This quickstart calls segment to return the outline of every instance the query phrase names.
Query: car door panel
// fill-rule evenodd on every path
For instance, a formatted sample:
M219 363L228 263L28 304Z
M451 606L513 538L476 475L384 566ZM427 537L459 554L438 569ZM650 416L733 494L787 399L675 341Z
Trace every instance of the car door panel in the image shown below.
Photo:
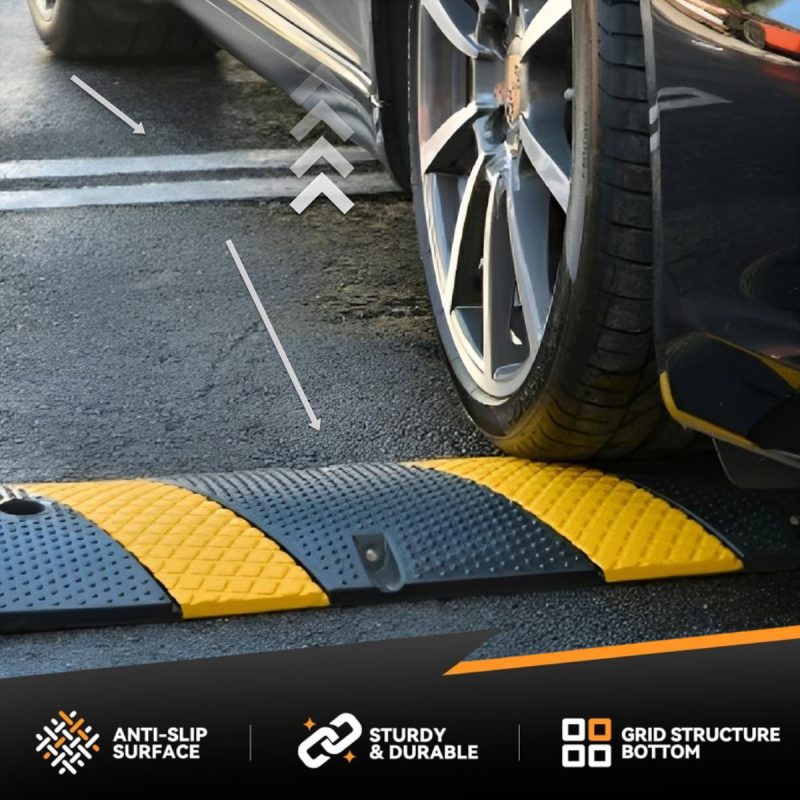
M176 4L197 21L220 45L254 70L286 91L310 111L322 100L354 131L350 140L366 148L385 161L377 132L377 113L373 99L377 92L372 65L370 0L304 0L297 2L282 0L175 0Z

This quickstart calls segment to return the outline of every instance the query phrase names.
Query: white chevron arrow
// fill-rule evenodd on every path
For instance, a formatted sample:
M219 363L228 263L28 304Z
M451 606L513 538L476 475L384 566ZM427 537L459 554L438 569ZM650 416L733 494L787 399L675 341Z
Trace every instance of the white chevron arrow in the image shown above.
M312 110L307 113L303 119L292 128L291 134L299 141L306 137L320 120L330 127L343 141L347 141L353 134L353 130L324 100L320 100Z
M324 136L320 136L315 143L304 152L292 165L291 169L297 177L301 177L318 161L323 158L338 171L341 176L346 177L353 171L354 167Z
M309 205L318 197L324 194L343 214L347 214L354 204L334 182L326 174L319 174L289 205L299 214L306 210Z

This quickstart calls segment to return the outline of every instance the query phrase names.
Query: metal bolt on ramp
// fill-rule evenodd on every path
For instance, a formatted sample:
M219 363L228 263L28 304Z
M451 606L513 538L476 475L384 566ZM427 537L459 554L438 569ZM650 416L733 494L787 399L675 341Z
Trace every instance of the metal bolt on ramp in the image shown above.
M800 540L779 497L716 485L700 492L695 476L665 478L642 472L623 477L576 465L544 464L500 457L438 460L403 464L373 464L297 470L281 469L165 478L19 485L0 490L0 631L7 632L230 615L409 597L528 590L680 576L800 568Z

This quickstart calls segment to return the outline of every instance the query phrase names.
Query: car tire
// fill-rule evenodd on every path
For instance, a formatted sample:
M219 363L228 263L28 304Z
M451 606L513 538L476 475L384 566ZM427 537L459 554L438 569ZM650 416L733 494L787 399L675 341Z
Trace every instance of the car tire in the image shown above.
M764 27L753 20L746 20L743 26L743 34L746 41L759 49L765 49L766 45L766 39Z
M470 418L501 449L509 454L549 460L615 458L643 450L673 449L686 443L691 435L669 419L662 405L653 344L653 213L649 111L641 12L638 0L581 0L549 27L531 32L536 12L557 14L570 3L509 0L420 0L412 5L409 20L409 67L411 178L420 247L439 335L456 386ZM500 52L503 66L491 66Z
M126 60L202 58L211 55L218 49L187 16L178 10L166 5L145 3L138 0L27 0L34 25L41 39L55 56L68 59L87 60L99 59Z

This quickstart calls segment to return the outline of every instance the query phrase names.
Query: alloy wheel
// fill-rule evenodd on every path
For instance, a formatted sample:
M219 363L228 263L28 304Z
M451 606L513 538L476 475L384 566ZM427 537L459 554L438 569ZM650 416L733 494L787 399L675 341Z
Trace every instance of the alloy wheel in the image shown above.
M496 403L514 393L526 379L541 343L553 299L556 274L562 255L571 190L573 93L571 0L420 0L416 67L420 171L427 234L432 256L439 304L459 360L480 392Z

